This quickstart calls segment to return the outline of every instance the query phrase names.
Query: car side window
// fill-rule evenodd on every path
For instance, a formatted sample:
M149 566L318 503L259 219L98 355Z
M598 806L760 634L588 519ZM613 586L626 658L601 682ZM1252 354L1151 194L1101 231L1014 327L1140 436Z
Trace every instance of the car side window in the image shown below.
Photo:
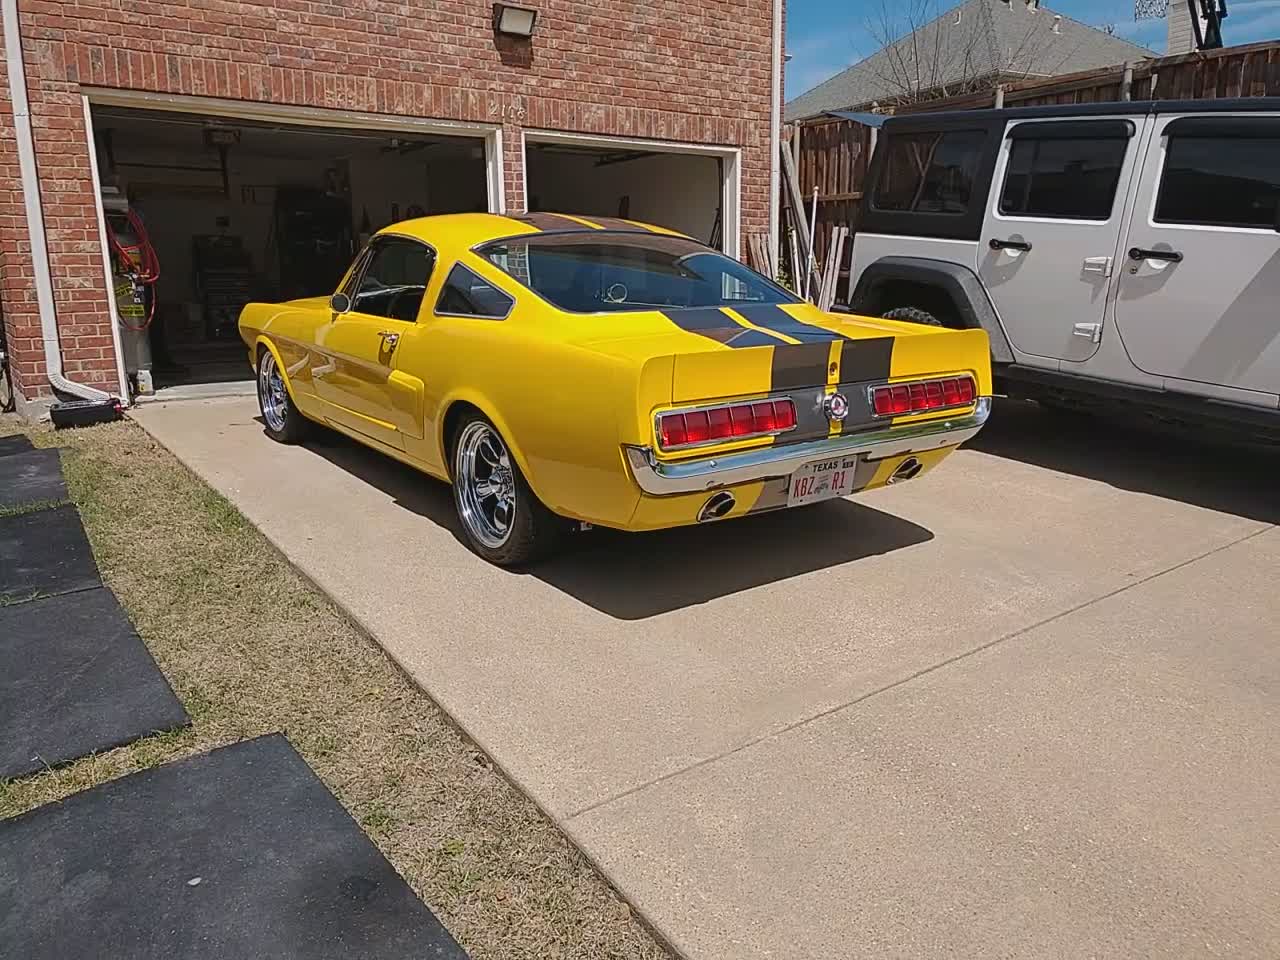
M514 305L514 299L462 264L457 262L451 270L445 281L435 308L437 314L498 320L506 319Z
M1230 136L1224 137L1170 134L1153 219L1158 223L1273 229L1277 226L1277 206L1280 201L1280 120L1273 121L1274 133L1268 136Z
M1001 214L1032 218L1056 218L1106 221L1110 218L1129 141L1127 137L1103 139L1026 137L1012 141L999 208Z
M423 242L403 237L384 236L376 239L371 246L366 266L353 296L352 310L364 314L415 323L435 261L435 253Z
M942 214L962 214L968 211L976 174L988 138L985 130L948 130L950 131L896 134L889 137L887 160L874 195L874 207L884 211Z

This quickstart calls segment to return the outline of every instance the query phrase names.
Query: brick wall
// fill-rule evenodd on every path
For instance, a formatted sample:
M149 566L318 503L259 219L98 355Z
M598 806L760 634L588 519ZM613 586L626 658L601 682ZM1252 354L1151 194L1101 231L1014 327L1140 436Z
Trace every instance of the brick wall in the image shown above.
M524 127L742 146L742 234L767 230L772 0L534 0L540 14L530 43L493 36L491 3L478 0L261 0L20 0L30 95L66 369L73 378L111 387L115 377L80 95L83 85L502 124L508 210L523 204L520 133ZM6 88L0 118L0 269L4 270L0 299L23 393L42 390L43 364L38 342L30 344L35 308Z

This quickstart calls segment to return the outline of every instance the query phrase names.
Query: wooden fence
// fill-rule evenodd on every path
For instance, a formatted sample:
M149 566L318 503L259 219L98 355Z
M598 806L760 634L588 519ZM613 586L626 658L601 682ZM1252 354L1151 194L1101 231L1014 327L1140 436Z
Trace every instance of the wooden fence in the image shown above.
M1001 104L1006 107L1159 99L1168 100L1280 96L1280 41L1270 41L1138 62L1044 79L1006 82L995 90L949 98L925 101L896 108L896 114L989 108ZM807 209L818 187L816 258L821 264L833 226L845 226L855 231L864 182L876 132L862 123L823 115L791 125L790 140ZM837 298L843 302L848 293L842 284ZM846 249L846 272L852 243Z

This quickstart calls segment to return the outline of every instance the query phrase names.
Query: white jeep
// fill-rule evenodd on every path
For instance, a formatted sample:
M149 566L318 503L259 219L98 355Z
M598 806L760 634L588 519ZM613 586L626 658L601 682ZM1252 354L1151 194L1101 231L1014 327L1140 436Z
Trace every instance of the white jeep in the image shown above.
M1256 435L1280 436L1280 97L1241 100L1109 103L941 113L887 119L871 164L852 253L850 309L856 313L988 330L1000 389L1053 404L1135 406L1172 420L1213 421Z

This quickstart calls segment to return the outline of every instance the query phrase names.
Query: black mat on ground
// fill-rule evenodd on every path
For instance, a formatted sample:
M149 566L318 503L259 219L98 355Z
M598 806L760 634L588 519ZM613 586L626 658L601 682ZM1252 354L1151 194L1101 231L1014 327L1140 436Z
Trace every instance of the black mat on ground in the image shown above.
M66 484L62 472L59 452L55 449L40 449L0 457L0 508L11 508L42 502L65 501L68 496Z
M463 952L282 736L272 735L122 778L0 824L0 941L22 958L116 957L140 960L261 957L321 960L344 958L466 960Z
M25 452L34 449L33 445L26 436L19 434L0 437L0 457L15 453Z
M100 588L0 607L0 779L28 774L52 765L119 746L152 733L187 725L189 718L110 590Z
M0 605L41 596L91 588L100 584L98 570L76 508L68 506L0 518Z

